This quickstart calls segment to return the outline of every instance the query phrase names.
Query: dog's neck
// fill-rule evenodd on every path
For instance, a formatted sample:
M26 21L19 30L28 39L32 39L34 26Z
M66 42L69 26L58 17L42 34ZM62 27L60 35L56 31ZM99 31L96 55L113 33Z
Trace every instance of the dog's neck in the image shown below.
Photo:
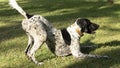
M82 34L81 29L76 25L78 24L72 24L71 26L67 28L68 32L71 34L73 34L71 35L78 39L82 36L83 36L83 32Z
M75 29L76 32L79 36L83 36L83 32L81 32L81 28L75 23L70 26Z

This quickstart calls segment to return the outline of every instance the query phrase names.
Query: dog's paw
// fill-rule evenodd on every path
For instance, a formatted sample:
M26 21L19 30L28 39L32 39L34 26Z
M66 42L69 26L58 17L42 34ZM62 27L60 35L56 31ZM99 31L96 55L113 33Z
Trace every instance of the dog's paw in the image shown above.
M108 56L103 56L104 59L110 59L110 57Z
M33 54L32 55L29 51L25 53L27 56L27 58L32 58Z
M40 62L36 64L40 65L43 65L45 63L43 62Z

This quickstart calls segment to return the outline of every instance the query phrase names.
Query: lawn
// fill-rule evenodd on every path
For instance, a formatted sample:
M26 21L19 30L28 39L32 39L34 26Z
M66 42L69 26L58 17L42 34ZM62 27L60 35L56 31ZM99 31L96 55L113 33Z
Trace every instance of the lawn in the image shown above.
M27 37L21 26L21 22L23 18L16 10L10 8L8 4L8 0L0 0L0 68L120 68L120 1L118 0L113 0L115 1L113 5L109 5L105 0L23 0L17 0L21 7L22 6L25 11L31 14L39 14L43 16L51 22L53 26L59 29L61 28L65 28L73 23L74 23L75 19L79 17L83 18L87 18L96 23L100 25L100 28L97 30L95 35L93 35L85 34L81 39L81 45L97 46L98 48L89 51L92 54L107 55L111 58L109 59L76 59L72 57L74 56L62 57L58 57L54 55L47 49L45 44L37 51L36 56L37 60L45 62L44 63L44 65L38 66L36 65L27 58L24 52L25 49L27 45Z

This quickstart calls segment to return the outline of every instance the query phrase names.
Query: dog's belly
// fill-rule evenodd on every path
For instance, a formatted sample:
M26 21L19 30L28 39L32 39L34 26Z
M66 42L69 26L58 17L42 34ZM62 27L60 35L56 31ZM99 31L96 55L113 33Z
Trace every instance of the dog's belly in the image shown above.
M48 36L47 42L46 42L48 46L48 47L52 53L53 53L58 56L65 56L70 54L71 53L69 48L69 44L68 46L64 41L60 30L56 30L55 32L54 30L54 34L49 34L51 33L47 34L52 36Z

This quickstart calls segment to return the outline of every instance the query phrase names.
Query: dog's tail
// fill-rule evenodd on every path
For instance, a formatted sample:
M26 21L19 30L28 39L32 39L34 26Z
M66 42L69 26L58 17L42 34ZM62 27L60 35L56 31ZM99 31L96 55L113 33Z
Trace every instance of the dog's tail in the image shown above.
M17 0L9 0L9 3L11 7L15 9L22 15L27 19L31 16L25 12L18 4L16 1Z

